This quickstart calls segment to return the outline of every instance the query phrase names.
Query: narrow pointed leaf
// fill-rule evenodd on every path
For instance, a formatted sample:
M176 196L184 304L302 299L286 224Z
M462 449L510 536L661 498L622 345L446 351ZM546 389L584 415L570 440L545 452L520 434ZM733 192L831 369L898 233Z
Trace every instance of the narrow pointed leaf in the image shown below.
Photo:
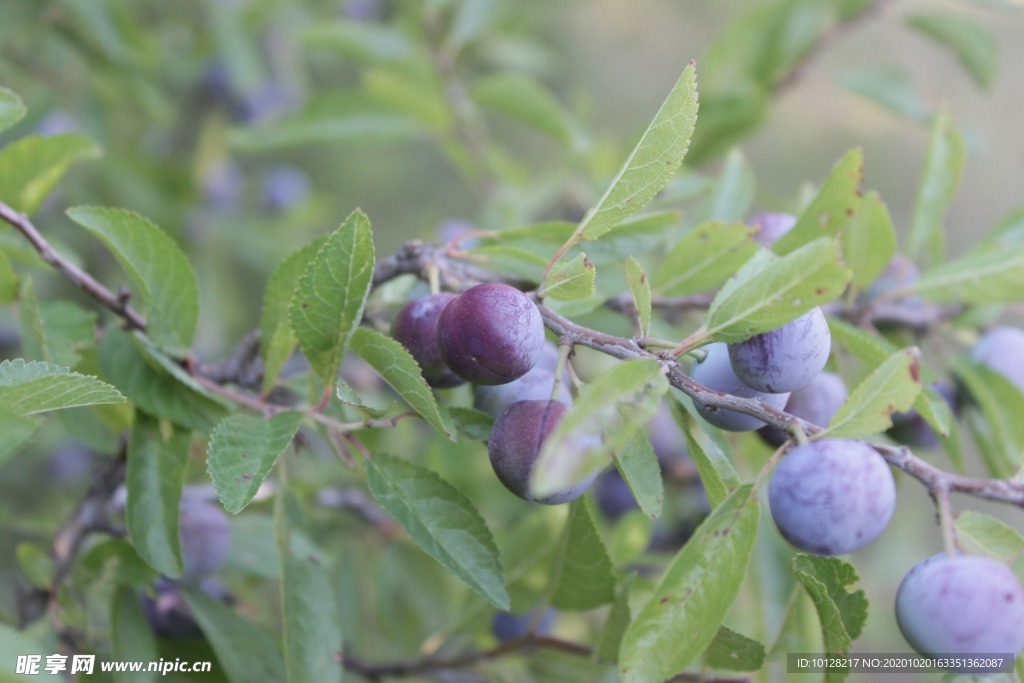
M29 415L59 409L90 405L123 403L125 399L114 387L94 377L71 372L66 368L54 366L41 362L27 362L22 359L0 361L0 413L18 416Z
M664 486L657 456L644 429L636 429L629 441L614 455L618 469L644 514L653 519L660 517L664 499Z
M944 218L960 183L966 160L966 147L963 139L948 111L942 109L936 117L933 124L929 146L916 198L910 233L910 254L916 259L921 259L932 264L940 264L945 257L945 231Z
M998 62L998 41L986 27L967 16L962 12L928 11L912 14L907 19L907 24L928 36L938 43L950 49L963 66L980 86L990 86L996 73Z
M626 259L625 266L627 283L630 289L640 325L640 332L643 337L648 335L651 319L652 309L650 281L636 257L630 256Z
M0 152L0 197L15 210L30 215L36 213L43 202L72 164L99 155L101 150L92 140L76 134L64 134L48 137L29 135L8 144Z
M897 247L896 234L887 208L876 191L866 194L849 225L841 233L841 239L843 259L851 268L853 286L860 290L867 288L883 271L896 251Z
M712 507L716 507L727 497L730 491L739 485L739 478L732 463L726 454L704 429L703 422L687 411L679 401L671 400L670 406L673 416L686 438L688 453L693 460Z
M26 111L25 107L19 96L12 91L4 87L0 87L0 132L1 132L11 127L24 117Z
M834 237L846 226L858 207L860 200L858 189L863 177L863 152L859 149L852 149L839 160L815 197L799 216L797 222L791 230L772 246L776 254L785 255L823 236Z
M615 580L611 561L585 500L578 499L571 504L566 532L552 569L553 592L551 602L554 607L569 610L587 610L614 600Z
M581 253L571 260L558 264L550 273L541 291L542 295L558 301L575 301L592 295L595 289L596 267L587 259L585 254Z
M567 143L571 141L573 134L573 125L567 114L561 105L550 92L530 77L518 72L504 72L484 77L476 82L470 92L470 96L478 104L526 125L555 139Z
M668 296L678 296L711 290L723 283L754 255L758 248L754 238L757 228L741 223L710 222L699 225L675 244L654 272L654 289L657 293Z
M832 419L829 426L821 435L832 437L865 437L884 431L892 426L892 413L909 411L921 391L920 351L915 347L908 347L888 359L879 366L854 389Z
M969 552L990 556L1010 565L1017 561L1024 552L1024 537L1015 529L1002 520L974 510L965 510L958 515L955 524L957 539Z
M954 302L979 305L1014 302L1024 300L1024 243L1005 246L997 246L976 250L961 258L944 263L929 270L904 293L914 293L937 302Z
M756 186L753 170L749 162L740 150L734 148L727 155L709 201L709 208L706 215L707 220L728 222L742 220L746 215L754 198Z
M629 590L637 574L629 574L621 584L608 614L602 631L594 651L601 660L611 662L617 662L622 638L632 619L629 601Z
M1004 376L983 365L961 358L953 358L953 369L958 379L966 388L984 419L985 437L980 445L992 475L1001 478L1011 476L1024 462L1024 421L1020 420L1024 412L1024 393ZM973 408L967 415L974 413Z

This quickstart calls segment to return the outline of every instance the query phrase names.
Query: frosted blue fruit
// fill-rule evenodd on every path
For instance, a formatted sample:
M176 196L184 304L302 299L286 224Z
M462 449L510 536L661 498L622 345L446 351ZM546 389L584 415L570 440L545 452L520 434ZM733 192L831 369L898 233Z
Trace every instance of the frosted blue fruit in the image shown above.
M492 621L492 633L502 644L525 637L529 626L536 617L536 608L530 612L521 615L517 615L510 612L497 612ZM538 636L546 636L550 634L558 612L553 608L548 608L537 620L533 633Z
M760 228L755 238L762 246L769 248L793 228L797 221L797 217L789 213L775 212L765 212L751 216L746 223Z
M559 355L558 347L550 342L545 342L539 360L531 370L517 380L502 385L475 385L475 407L496 418L516 401L550 399ZM566 372L561 383L558 400L571 405L570 381Z
M985 332L971 351L971 359L984 365L1001 374L1024 392L1024 330L1008 326L993 328Z
M821 372L811 382L797 390L792 392L784 409L788 413L822 427L826 427L839 409L845 402L848 396L848 390L844 381L839 375L828 372ZM771 426L765 426L757 432L766 442L775 447L781 446L788 436L784 431Z
M729 345L729 355L734 372L747 386L759 391L773 393L791 392L808 384L824 367L831 351L831 336L826 319L820 308L815 308L802 316L774 330L757 335L741 343Z
M894 479L887 463L874 449L861 441L823 438L798 446L784 456L772 475L769 488L769 504L772 517L780 533L794 546L809 553L832 556L850 553L867 545L884 531L895 509L896 495Z
M728 347L723 343L713 343L705 347L707 354L703 361L696 361L691 370L691 377L699 383L713 390L745 398L760 398L772 407L779 410L783 409L789 397L789 393L775 394L756 391L741 381L734 371L730 362ZM714 426L729 431L751 431L764 426L764 422L756 418L732 410L707 407L695 402L700 416Z
M219 506L193 499L183 499L180 508L179 531L180 546L184 568L183 580L196 581L215 572L226 560L231 545L231 530L228 518Z
M1024 589L1014 573L1004 564L984 556L938 554L915 565L902 581L896 595L895 608L899 628L910 645L920 653L929 655L952 654L1020 654L1024 649Z

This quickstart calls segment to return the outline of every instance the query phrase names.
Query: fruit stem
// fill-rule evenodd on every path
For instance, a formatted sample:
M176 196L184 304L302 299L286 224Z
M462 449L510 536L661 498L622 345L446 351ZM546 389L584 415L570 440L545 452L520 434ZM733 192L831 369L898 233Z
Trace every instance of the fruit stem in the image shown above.
M550 397L553 401L559 400L564 373L566 368L569 356L573 349L572 343L567 339L563 338L559 343L559 355L555 370L555 374Z
M437 295L441 292L440 281L440 271L438 265L435 263L431 263L427 268L428 281L431 295Z
M706 358L709 352L705 349L699 348L688 351L684 354L689 356L698 362L703 362Z
M943 485L937 485L932 492L932 496L936 503L940 524L942 531L944 547L947 555L952 556L957 555L956 539L954 525L954 518L951 507L950 498L950 492L948 487Z

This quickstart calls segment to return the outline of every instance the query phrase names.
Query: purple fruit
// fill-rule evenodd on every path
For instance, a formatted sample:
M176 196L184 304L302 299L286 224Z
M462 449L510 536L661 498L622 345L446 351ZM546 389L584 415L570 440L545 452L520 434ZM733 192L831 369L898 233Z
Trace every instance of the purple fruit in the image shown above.
M424 378L431 386L443 388L456 386L463 383L462 379L451 371L442 358L438 342L438 320L446 306L457 298L456 294L446 293L439 293L414 300L405 306L398 314L393 322L391 332L393 337L407 349L419 365Z
M758 226L760 229L755 237L758 243L765 247L769 248L793 228L797 221L797 217L791 214L778 212L763 212L750 217L747 222L749 225Z
M896 594L895 609L899 628L910 645L920 653L930 655L955 654L1006 654L1014 656L1024 651L1024 587L1008 567L991 558L982 556L938 554L915 565L902 581Z
M696 381L713 390L745 398L759 398L775 409L782 409L789 397L788 393L776 394L756 391L741 381L734 371L729 358L729 349L725 343L712 343L705 347L707 354L703 360L694 362L690 376ZM696 402L698 413L709 423L721 429L732 431L751 431L766 425L762 420L731 410L708 407Z
M155 598L145 594L141 596L142 609L155 634L161 637L176 639L193 639L202 637L202 632L191 613L177 585L164 578L158 578L154 583ZM221 601L230 604L234 599L221 584L211 579L207 579L202 582L200 587L208 594Z
M543 400L519 401L511 406L494 422L488 445L491 464L498 478L507 489L523 499L545 504L559 504L571 501L583 494L596 478L596 473L562 491L557 492L542 498L535 498L530 491L530 480L537 459L545 441L569 409L568 405L559 401ZM586 440L569 447L558 456L568 458L581 457L588 448L598 445L595 440Z
M613 521L620 518L632 510L639 509L637 503L631 490L617 469L613 467L607 470L598 477L594 486L596 503L599 510L605 518Z
M736 375L748 386L759 391L773 393L784 393L793 391L807 385L825 367L831 348L831 336L826 319L820 308L816 308L777 329L757 335L741 343L729 345L729 356Z
M793 545L804 551L820 555L840 555L860 549L878 537L886 527L894 512L896 497L894 478L885 460L867 444L856 440L823 438L798 446L787 454L773 472L769 489L769 504L772 517L781 534Z
M993 328L985 332L971 351L971 358L976 362L984 365L999 373L1024 392L1024 330L1007 326Z
M540 358L545 340L544 325L536 305L522 292L508 285L497 283L488 283L471 287L448 304L441 314L437 327L441 356L452 371L461 377L476 384L493 385L506 384L523 376L535 366Z
M475 407L489 414L496 418L515 402L526 400L541 400L550 398L554 381L554 373L557 368L559 353L558 347L550 342L545 342L538 362L529 372L513 382L495 386L476 385L475 390ZM572 399L569 387L570 382L567 371L563 376L558 399L565 403L572 404Z
M179 537L184 569L182 580L196 581L216 571L226 560L231 542L231 528L227 517L220 507L195 499L183 499L180 508Z
M269 210L280 213L287 211L303 203L308 199L310 192L309 178L304 171L295 166L284 164L273 166L263 178L263 201Z
M896 253L875 280L862 294L859 300L867 301L882 295L903 290L917 282L919 275L918 269L910 259L901 253ZM914 300L920 300L916 296Z
M821 427L826 427L848 397L848 390L843 379L839 375L828 372L821 372L811 382L792 393L784 409L788 413ZM784 431L771 426L765 426L757 432L767 443L775 447L781 446L788 436Z
M516 615L510 612L497 612L492 621L492 633L501 643L505 643L522 638L527 635L527 630L530 624L536 617L536 609L528 613L521 615ZM555 609L549 607L537 621L533 633L539 636L549 635L553 626L557 613Z

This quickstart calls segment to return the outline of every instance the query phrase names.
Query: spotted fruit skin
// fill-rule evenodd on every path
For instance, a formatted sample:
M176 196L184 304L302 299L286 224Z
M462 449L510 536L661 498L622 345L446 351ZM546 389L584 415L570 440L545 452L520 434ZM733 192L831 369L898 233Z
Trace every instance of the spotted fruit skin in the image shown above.
M733 369L743 383L758 391L772 393L788 393L807 385L824 368L831 350L831 334L825 317L820 308L815 308L802 316L774 330L757 335L741 343L729 345L729 354Z
M788 413L821 427L826 427L839 409L845 402L848 396L848 389L843 379L835 373L821 372L809 384L792 392L784 409ZM765 426L757 432L767 443L775 447L781 446L788 436L784 431L771 426Z
M823 438L798 446L784 456L772 475L769 487L769 505L772 517L780 533L794 546L809 553L831 556L849 553L862 548L877 538L886 528L894 512L896 500L895 482L887 462L872 448L859 440Z
M1005 565L989 557L970 555L948 555L943 553L924 560L913 567L900 584L895 601L895 609L898 625L908 643L920 653L930 655L955 654L1018 654L1024 651L1024 588L1014 573Z
M458 297L451 293L440 293L419 298L407 304L398 314L392 324L391 335L407 349L419 365L424 379L432 386L439 388L447 388L460 385L465 381L449 369L442 357L438 342L437 328L440 316L445 307Z
M540 358L545 340L543 321L535 304L524 294L511 286L500 283L485 283L466 290L444 308L438 321L437 338L442 357L450 369L460 377L475 384L492 385L506 384L520 378L532 369Z
M728 346L724 343L716 342L704 347L707 353L703 360L695 362L691 370L691 377L696 381L711 389L745 398L760 398L773 408L780 410L784 407L789 397L789 393L775 394L756 391L741 381L734 371L730 362ZM766 425L762 420L732 410L707 407L697 402L697 410L701 417L714 426L727 431L751 431Z

